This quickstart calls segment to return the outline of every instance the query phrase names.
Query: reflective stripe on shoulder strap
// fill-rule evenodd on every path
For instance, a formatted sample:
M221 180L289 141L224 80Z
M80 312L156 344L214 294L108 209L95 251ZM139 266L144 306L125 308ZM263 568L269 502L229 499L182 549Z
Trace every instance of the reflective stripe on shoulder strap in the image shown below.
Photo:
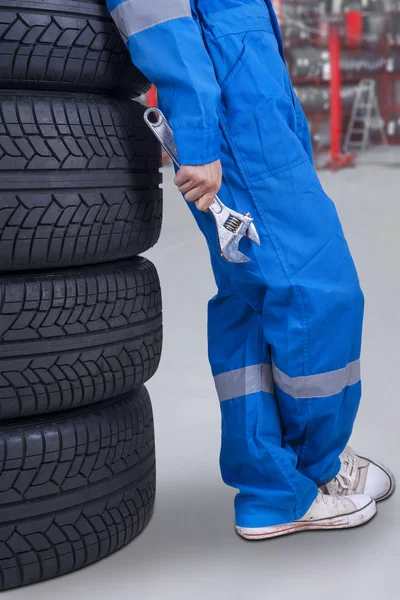
M126 43L130 36L165 22L179 18L192 16L190 4L190 0L126 0L122 2L110 13L121 35Z

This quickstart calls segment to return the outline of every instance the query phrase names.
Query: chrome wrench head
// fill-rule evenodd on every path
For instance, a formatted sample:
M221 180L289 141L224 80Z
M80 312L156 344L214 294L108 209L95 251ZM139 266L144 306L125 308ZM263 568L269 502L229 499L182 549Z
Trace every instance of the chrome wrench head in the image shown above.
M260 245L259 237L250 214L242 214L232 210L227 207L216 197L216 199L209 209L216 221L220 254L226 261L234 263L245 263L251 261L248 257L239 251L239 243L245 235L254 243Z
M260 245L260 240L255 226L251 217L248 213L244 215L230 209L223 204L217 196L209 209L216 222L220 254L226 261L234 263L245 263L251 260L238 250L239 244L243 237L247 236L251 242ZM148 108L144 114L144 119L146 123L156 136L177 167L180 168L177 150L172 130L166 118L158 108Z
M220 251L221 255L226 261L237 264L250 262L251 259L244 254L239 251L238 246L241 239L237 236L231 240L222 250L220 246Z

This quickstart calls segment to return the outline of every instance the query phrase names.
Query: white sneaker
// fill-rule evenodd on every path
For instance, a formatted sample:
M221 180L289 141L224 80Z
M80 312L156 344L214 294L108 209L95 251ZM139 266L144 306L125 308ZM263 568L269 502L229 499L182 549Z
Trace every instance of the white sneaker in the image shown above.
M340 472L332 481L321 487L323 493L338 496L343 496L355 494L365 494L377 501L381 501L389 497L394 491L396 486L394 477L388 468L377 462L358 455L348 446L340 457L342 464Z
M376 504L374 500L365 495L338 496L324 495L320 489L317 497L306 514L299 520L293 522L280 525L258 528L250 528L236 527L237 533L242 537L249 540L258 540L271 538L308 530L312 531L317 530L339 529L355 527L362 525L372 519L376 513Z

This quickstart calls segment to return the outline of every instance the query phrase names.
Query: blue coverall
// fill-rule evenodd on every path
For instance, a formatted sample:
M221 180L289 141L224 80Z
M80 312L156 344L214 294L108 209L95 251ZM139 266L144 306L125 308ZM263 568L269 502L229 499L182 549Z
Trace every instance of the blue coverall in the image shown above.
M219 255L214 221L210 215L189 206L208 243L218 292L209 305L209 356L220 401L222 416L221 474L226 483L240 490L235 499L236 525L243 527L261 527L291 522L304 516L317 495L317 487L336 477L340 467L339 455L349 440L361 397L360 354L363 313L363 297L355 268L335 208L322 189L313 166L310 140L306 119L294 93L284 61L282 42L271 0L108 0L108 7L137 67L157 85L161 108L173 126L181 165L202 165L220 158L224 172L220 200L235 210L253 215L261 240L260 248L244 239L240 249L252 259L248 264L227 264Z

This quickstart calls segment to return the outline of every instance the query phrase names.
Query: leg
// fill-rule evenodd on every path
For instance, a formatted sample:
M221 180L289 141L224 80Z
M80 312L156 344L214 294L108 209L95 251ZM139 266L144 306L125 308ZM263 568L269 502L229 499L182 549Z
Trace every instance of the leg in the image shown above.
M269 350L263 335L262 299L265 295L264 282L244 277L244 286L232 284L226 270L229 265L219 256L214 222L210 215L200 212L190 204L193 215L208 242L218 293L209 303L208 331L209 345L209 357L220 402L222 422L222 433L220 463L222 477L225 483L239 490L235 500L236 524L241 527L259 527L292 521L304 515L317 495L317 486L296 469L298 457L289 444L284 445L279 409L275 396Z
M217 295L209 302L209 355L220 401L222 418L222 444L220 461L222 477L226 484L239 489L235 502L237 525L244 527L255 527L292 521L304 515L317 495L316 485L296 470L297 457L289 445L283 446L281 420L274 392L268 345L264 342L262 317L243 296L236 292L222 268L220 258L212 260L219 289ZM252 299L257 303L258 294Z
M283 428L284 442L290 445L299 458L298 469L319 485L327 482L336 475L340 467L339 456L350 438L361 395L360 368L359 364L364 302L357 275L334 205L323 191L310 161L308 160L265 179L249 182L251 200L245 201L242 194L234 192L227 183L220 196L238 210L250 211L255 217L261 234L262 244L260 248L246 247L244 251L253 259L251 265L243 267L228 265L231 281L242 290L248 281L264 281L265 291L259 288L264 339L271 352L276 392ZM224 164L229 164L228 152Z
M279 337L271 334L275 319L283 323L291 318L290 310L280 309L281 315L273 316L274 305L280 302L273 300L272 289L266 286L260 260L256 263L255 256L247 273L243 273L243 265L230 265L222 260L215 250L217 243L214 224L210 216L192 209L195 216L209 243L218 292L209 305L209 355L221 404L222 424L221 472L225 483L239 489L235 504L237 525L246 528L262 527L295 521L305 514L316 496L317 488L312 477L305 477L308 466L311 472L327 466L333 468L332 477L340 470L337 461L340 451L335 449L333 463L326 454L325 447L319 438L323 433L333 447L337 446L336 434L343 436L335 406L330 412L324 404L318 416L326 421L326 430L317 430L317 446L310 454L311 460L322 464L305 464L304 469L298 469L299 459L305 445L304 441L312 440L311 434L307 437L307 430L311 428L313 415L305 405L291 398L287 407L282 399L283 392L276 386L277 396L274 392L273 371L270 360L270 349L275 347L266 340ZM336 417L339 426L330 433L329 429ZM278 286L282 305L284 296L282 286ZM279 354L287 357L287 351L281 347ZM233 282L229 276L227 270L232 274Z
M264 334L271 347L275 384L284 430L284 439L294 450L299 458L298 469L319 485L330 481L340 469L339 456L350 438L361 395L360 368L359 364L364 303L356 272L335 211L329 208L330 202L321 189L310 164L305 164L285 173L285 182L270 181L272 186L277 185L282 189L280 207L275 209L271 220L277 219L274 229L282 252L282 259L287 278L277 292L273 288L265 301ZM302 211L296 211L296 199L284 191L301 181L302 176L315 183L298 200ZM282 301L283 288L290 299L290 307L284 315L277 303ZM291 205L293 224L282 216L290 210ZM276 225L285 222L285 227L279 230ZM280 330L276 331L276 323L279 318ZM318 222L322 212L326 217Z

